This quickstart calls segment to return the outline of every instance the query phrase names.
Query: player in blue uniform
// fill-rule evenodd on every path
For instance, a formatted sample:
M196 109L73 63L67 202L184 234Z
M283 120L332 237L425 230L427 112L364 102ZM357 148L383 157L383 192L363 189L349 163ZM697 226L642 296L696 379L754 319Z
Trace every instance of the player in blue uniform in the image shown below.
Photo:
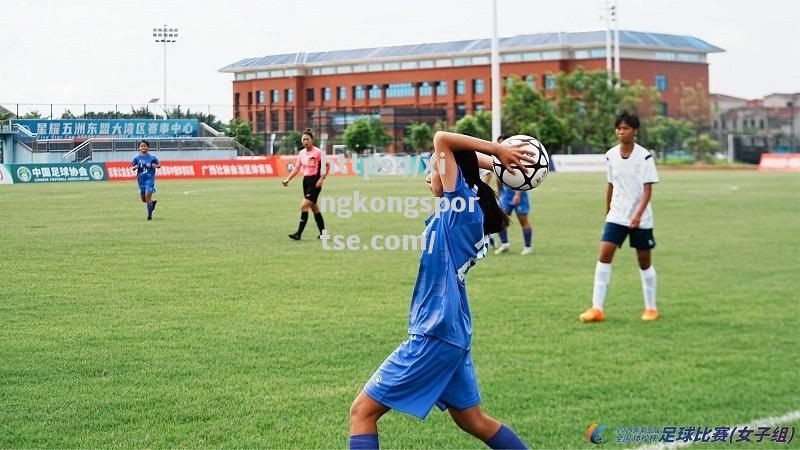
M432 247L423 250L411 303L408 332L410 336L386 359L366 384L353 403L350 412L350 430L349 449L378 449L377 420L392 408L424 420L434 405L447 410L457 425L495 449L527 448L512 430L481 411L479 390L471 356L472 324L465 283L468 270L487 253L488 235L507 226L509 219L499 206L492 189L479 178L479 165L489 169L492 164L490 155L494 155L511 171L510 164L520 164L520 159L531 160L531 156L518 147L511 147L463 135L439 131L435 134L434 143L436 155L431 173L428 178L432 192L451 205L438 218L431 216L426 220L425 241Z
M152 220L152 214L155 208L157 201L152 200L152 196L156 191L155 187L156 169L161 167L158 158L149 153L149 143L143 139L139 144L139 148L140 154L135 157L132 161L132 167L137 173L137 181L139 185L141 200L147 204L147 221Z

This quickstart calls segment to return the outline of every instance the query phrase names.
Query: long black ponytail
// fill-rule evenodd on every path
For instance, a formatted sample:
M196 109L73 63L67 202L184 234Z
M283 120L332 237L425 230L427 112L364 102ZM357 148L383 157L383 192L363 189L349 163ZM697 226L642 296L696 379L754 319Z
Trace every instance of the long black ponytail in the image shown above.
M493 189L480 178L480 174L477 155L474 151L457 151L453 152L456 163L460 169L468 185L478 187L478 203L484 214L484 234L489 234L496 233L508 227L509 223L509 217L498 204L496 195Z

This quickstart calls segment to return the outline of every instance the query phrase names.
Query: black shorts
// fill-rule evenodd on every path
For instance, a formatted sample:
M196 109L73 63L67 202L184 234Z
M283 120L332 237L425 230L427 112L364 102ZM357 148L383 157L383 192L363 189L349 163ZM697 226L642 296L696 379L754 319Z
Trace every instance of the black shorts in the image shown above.
M632 229L627 226L620 225L615 223L606 222L602 236L600 241L606 241L621 246L627 236L630 235L630 246L639 250L649 250L655 247L656 243L654 237L652 228L648 229L644 229L640 228Z
M309 200L314 203L316 203L321 191L321 187L317 189L316 184L319 179L320 179L319 174L315 176L307 176L303 178L303 188L304 198Z

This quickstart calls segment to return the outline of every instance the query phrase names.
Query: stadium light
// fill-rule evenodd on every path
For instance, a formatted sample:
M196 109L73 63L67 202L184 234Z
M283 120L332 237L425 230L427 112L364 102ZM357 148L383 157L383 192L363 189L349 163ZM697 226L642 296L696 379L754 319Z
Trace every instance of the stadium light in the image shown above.
M163 27L157 28L153 28L153 37L156 43L163 43L164 61L164 96L163 98L164 102L165 120L168 114L167 111L167 43L176 43L178 36L178 28L173 28L163 24Z
M148 104L153 104L157 103L160 99L158 98L153 98L148 101ZM156 117L156 113L154 109L153 111L153 118L155 121Z

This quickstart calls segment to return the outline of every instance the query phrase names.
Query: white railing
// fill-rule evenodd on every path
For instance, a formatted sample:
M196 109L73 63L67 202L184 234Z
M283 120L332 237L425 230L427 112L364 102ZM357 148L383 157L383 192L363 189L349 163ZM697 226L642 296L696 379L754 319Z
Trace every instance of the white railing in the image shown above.
M238 156L254 156L253 152L240 144L231 137L217 137L178 138L158 139L149 139L150 151L156 152L161 151L198 151L227 150L236 151ZM94 152L111 152L115 151L134 152L138 150L140 139L126 139L90 138L63 155L64 159L83 162L90 160Z

